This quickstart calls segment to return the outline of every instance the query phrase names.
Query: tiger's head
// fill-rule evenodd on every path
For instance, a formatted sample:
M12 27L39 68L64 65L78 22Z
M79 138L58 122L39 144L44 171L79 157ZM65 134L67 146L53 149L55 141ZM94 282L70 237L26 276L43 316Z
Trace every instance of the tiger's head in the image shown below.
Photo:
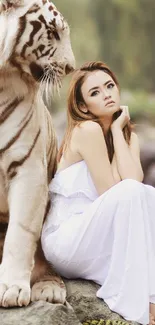
M50 0L0 0L0 71L5 68L8 69L29 75L31 78L39 83L44 81L52 84L58 86L60 85L62 77L72 71L74 68L75 63L70 41L70 35L69 26L61 14Z

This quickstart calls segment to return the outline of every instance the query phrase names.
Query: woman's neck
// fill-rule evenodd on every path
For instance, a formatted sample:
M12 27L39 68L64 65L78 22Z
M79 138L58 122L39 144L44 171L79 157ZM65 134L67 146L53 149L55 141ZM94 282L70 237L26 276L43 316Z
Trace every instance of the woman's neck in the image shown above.
M100 122L105 136L107 134L111 126L112 122L112 118L107 119L103 118L105 119L100 119Z

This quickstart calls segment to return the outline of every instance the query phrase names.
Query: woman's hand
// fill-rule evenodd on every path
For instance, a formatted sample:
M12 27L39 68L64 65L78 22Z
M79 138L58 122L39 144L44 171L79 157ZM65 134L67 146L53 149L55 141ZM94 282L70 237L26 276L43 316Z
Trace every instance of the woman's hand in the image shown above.
M128 107L129 106L123 106L125 105L121 106L120 107L120 108L122 111L119 117L113 122L111 126L111 130L113 130L115 128L121 129L122 130L128 122L129 122L130 118Z

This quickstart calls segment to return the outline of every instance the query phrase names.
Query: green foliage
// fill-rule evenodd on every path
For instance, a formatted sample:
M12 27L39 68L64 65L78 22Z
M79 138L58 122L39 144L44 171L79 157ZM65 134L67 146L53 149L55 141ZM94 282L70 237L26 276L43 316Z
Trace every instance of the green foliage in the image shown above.
M155 21L154 17L155 7L155 0L132 0L128 1L122 0L97 0L95 1L91 0L91 15L96 21L98 32L101 39L100 48L102 59L109 64L119 77L123 87L128 87L132 89L139 88L143 88L149 91L153 91L155 83L155 44L154 39Z
M155 102L152 95L146 93L153 93L155 86L155 43L154 39L155 21L154 17L155 9L155 0L73 0L75 1L67 0L53 0L57 7L65 17L70 25L72 46L76 59L77 67L86 61L93 60L104 60L116 74L119 80L121 89L130 89L130 101L126 100L133 114L144 112L150 112L155 114ZM60 109L66 107L67 92L70 76L64 81L60 99L55 99L55 108Z
M73 0L75 1L67 0L64 1L60 0L55 1L57 7L62 13L67 20L69 24L71 32L71 38L73 50L76 58L77 66L88 60L92 60L97 59L98 55L98 34L96 28L96 21L91 18L90 11L90 0Z
M123 90L122 93L121 98L122 105L128 105L131 117L134 119L136 119L140 117L147 117L147 119L151 122L155 123L153 115L155 115L155 95L147 93L146 91L138 90L132 91L132 92L128 90ZM153 117L153 121L152 119Z

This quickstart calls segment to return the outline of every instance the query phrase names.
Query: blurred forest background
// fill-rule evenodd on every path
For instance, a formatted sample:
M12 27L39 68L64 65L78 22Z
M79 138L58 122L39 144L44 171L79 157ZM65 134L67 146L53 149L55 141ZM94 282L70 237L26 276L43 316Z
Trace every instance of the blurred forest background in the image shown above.
M155 0L63 0L55 0L54 3L67 20L70 26L72 47L76 58L76 65L77 67L87 61L98 60L102 60L108 64L115 73L120 83L121 91L122 104L128 105L131 117L136 124L136 131L140 134L141 153L141 157L145 170L145 174L150 173L153 184L155 186L155 38L154 34L155 28ZM64 81L62 90L59 98L55 98L52 104L52 110L55 116L55 123L59 140L61 140L64 131L67 90L70 77L68 76ZM148 179L146 174L146 182L151 183Z

